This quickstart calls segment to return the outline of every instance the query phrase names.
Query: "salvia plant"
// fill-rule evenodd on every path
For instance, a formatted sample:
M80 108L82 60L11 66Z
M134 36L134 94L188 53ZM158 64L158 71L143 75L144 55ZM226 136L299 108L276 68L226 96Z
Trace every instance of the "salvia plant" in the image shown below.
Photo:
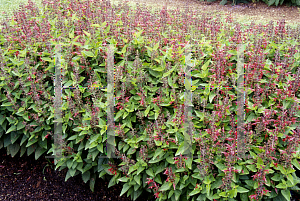
M299 170L300 112L299 97L300 77L299 26L294 28L286 25L284 20L276 23L241 25L229 15L225 19L187 8L183 11L163 9L152 12L140 5L133 11L127 3L115 5L108 1L74 0L49 1L43 0L43 11L30 1L11 17L1 22L0 43L1 58L0 67L0 148L5 147L12 156L34 153L36 158L54 153L53 141L56 137L54 130L56 108L60 107L62 112L62 127L60 143L63 157L55 161L55 169L69 168L65 179L81 174L84 182L89 182L92 192L97 178L109 179L109 187L122 182L123 186L121 195L126 194L135 200L146 190L159 200L290 200L290 190L299 190L300 180L294 171ZM109 81L112 76L114 83L114 128L115 137L111 142L107 131L111 126L106 120L112 121L107 111L110 106ZM62 90L62 104L57 105L58 86L53 83L60 62ZM185 155L186 130L192 133L190 140L192 157ZM106 157L108 152L107 145L113 143L115 158ZM240 68L239 46L243 45L244 62ZM237 88L243 75L242 100L237 95L241 90ZM188 90L192 92L191 105L186 105ZM61 48L61 58L56 57L58 44ZM191 107L191 116L187 118L187 109ZM246 108L241 116L241 104ZM241 146L243 153L238 153ZM239 68L244 70L241 75Z

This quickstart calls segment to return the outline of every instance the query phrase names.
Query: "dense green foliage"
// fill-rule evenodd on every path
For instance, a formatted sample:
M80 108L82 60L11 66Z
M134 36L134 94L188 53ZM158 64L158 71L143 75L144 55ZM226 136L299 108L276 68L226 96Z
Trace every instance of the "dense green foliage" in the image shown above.
M92 191L97 177L109 179L109 186L124 182L122 194L126 193L136 200L144 190L155 193L159 200L247 200L256 197L263 200L290 199L289 189L296 189L300 180L295 174L295 168L300 170L299 139L300 96L299 87L300 60L298 30L285 25L284 21L264 26L252 24L243 28L229 17L222 22L218 16L205 15L195 18L183 13L180 19L175 12L162 11L158 14L144 14L139 10L133 15L126 6L119 6L113 9L108 1L93 3L86 1L70 2L66 1L49 3L38 15L33 12L38 10L32 4L27 7L28 12L17 14L5 23L0 33L0 148L6 147L11 156L35 153L35 158L54 153L54 97L54 83L55 69L61 62L62 74L62 114L63 154L68 157L55 161L56 168L68 168L66 179L81 173L84 182L90 181ZM237 136L242 136L235 122L240 118L237 111L239 105L236 84L243 74L238 66L240 44L244 47L245 96L244 157L238 158L236 146ZM112 67L107 47L113 48L115 79L115 141L107 142L108 94L108 68ZM185 158L186 128L191 128L193 135L190 146L194 158ZM186 93L189 89L193 94L190 120L185 120ZM120 158L96 158L106 155L105 142L114 146ZM58 44L62 47L60 59L56 57ZM191 70L191 80L186 78L188 66ZM185 126L184 121L190 121L192 126Z

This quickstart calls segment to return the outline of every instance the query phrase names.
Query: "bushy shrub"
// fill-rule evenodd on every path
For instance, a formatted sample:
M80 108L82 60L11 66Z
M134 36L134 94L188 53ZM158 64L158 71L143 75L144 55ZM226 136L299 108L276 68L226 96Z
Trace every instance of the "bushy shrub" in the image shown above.
M122 195L126 193L136 200L145 190L152 193L160 200L196 200L271 199L290 198L289 190L294 189L299 181L294 168L300 169L299 160L299 144L300 136L299 121L300 75L299 32L285 25L284 20L275 26L271 22L265 27L252 24L244 29L229 16L224 20L204 15L195 19L187 13L181 13L182 18L176 17L176 11L162 11L152 14L138 10L133 17L126 6L112 7L109 1L42 1L48 7L38 15L34 13L35 8L31 1L25 8L29 12L20 11L7 21L0 33L0 97L0 148L5 147L12 157L20 151L20 155L35 153L35 158L54 153L54 138L55 102L54 77L60 62L63 76L62 106L63 155L69 157L55 161L56 169L68 168L66 179L81 173L84 182L90 181L92 191L98 176L110 180L109 187L124 181ZM243 101L238 100L237 88L227 88L236 85L242 76L238 66L240 44L244 44L245 96L245 130L240 130L237 111ZM115 67L115 141L108 137L108 111L109 99L107 86L111 67ZM185 119L187 108L185 97L189 86L193 92L191 118ZM116 147L115 154L121 158L100 158L106 155L105 142ZM188 126L192 131L193 137L189 147L195 158L185 156ZM236 141L242 143L243 153L237 153ZM191 70L191 82L187 78L187 65ZM192 38L188 33L194 31L200 33ZM61 59L56 56L61 45ZM80 86L88 88L66 88ZM238 140L243 134L244 140ZM109 49L115 50L110 55ZM188 57L189 51L194 56Z

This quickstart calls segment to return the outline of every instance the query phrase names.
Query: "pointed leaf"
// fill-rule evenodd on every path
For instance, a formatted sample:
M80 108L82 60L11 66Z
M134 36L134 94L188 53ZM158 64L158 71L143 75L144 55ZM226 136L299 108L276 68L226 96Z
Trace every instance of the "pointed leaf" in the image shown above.
M83 53L89 57L94 57L94 53L90 51L84 51L86 50L82 51L82 53Z
M12 126L8 129L6 133L10 133L11 131L15 131L17 127L14 125Z
M147 116L150 110L150 104L145 111L145 118Z
M131 186L128 185L130 184L125 183L123 186L122 190L120 194L120 196L121 196L128 191L128 190Z
M10 153L13 158L16 154L17 154L20 149L20 145L17 143L15 144L10 144L8 147L8 153Z
M177 156L184 153L185 150L183 149L185 148L184 145L184 141L182 141L175 155L176 156Z
M281 190L282 195L286 198L287 201L290 201L291 199L291 197L290 190L286 189L287 190Z
M89 37L92 35L84 30L82 31Z
M204 72L207 68L211 60L209 60L202 66L202 70L204 70Z
M157 156L159 156L163 151L159 146L158 150L157 148L153 157L153 159L157 158Z
M237 188L237 192L240 193L244 193L249 192L249 190L245 188L238 186Z
M189 195L190 196L197 195L195 194L201 193L199 192L203 189L199 188L195 188Z
M82 175L82 178L85 184L90 178L90 171L86 171L88 172L84 172Z
M296 161L298 160L294 158L292 161L292 164L299 170L300 170L300 166L298 161Z
M164 183L159 189L159 191L165 191L169 190L172 185L172 183L170 182L166 182L168 183Z

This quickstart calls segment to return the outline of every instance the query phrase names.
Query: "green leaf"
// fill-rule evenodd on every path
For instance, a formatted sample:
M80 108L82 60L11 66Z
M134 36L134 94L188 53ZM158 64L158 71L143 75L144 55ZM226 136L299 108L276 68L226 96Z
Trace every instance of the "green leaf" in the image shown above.
M260 168L263 164L263 162L261 158L259 156L257 159L257 168Z
M247 122L251 122L255 117L256 119L256 117L255 113L252 113L248 116L247 121Z
M145 168L145 167L140 165L138 168L137 173L138 176Z
M183 149L185 148L184 145L184 141L182 141L175 155L175 156L179 156L179 155L184 153L185 150Z
M240 200L247 201L248 201L248 197L247 194L239 194L240 196Z
M0 106L9 107L7 106L11 106L14 105L10 102L6 102L8 103L4 103Z
M92 35L84 30L82 31L89 37Z
M202 189L201 185L199 189L199 187L193 190L189 195L190 196L196 195L196 194L200 193L200 192Z
M8 129L6 133L10 133L11 131L15 131L17 127L14 125L12 126Z
M281 190L282 195L286 198L287 201L290 201L291 199L291 197L290 190L286 189L287 190Z
M286 174L286 171L281 164L278 164L278 169L280 170L282 174Z
M176 66L173 67L173 68L168 71L169 72L164 73L162 78L169 76L176 68Z
M185 168L182 167L182 168L176 170L175 172L179 173L180 172L185 172L186 171Z
M200 122L204 120L204 113L203 112L199 112L196 110L195 109L196 116L200 118Z
M215 164L219 169L223 171L224 170L227 168L224 164L220 163L216 163L218 164Z
M98 134L96 135L91 138L90 137L90 142L89 143L91 144L96 141L98 140L98 138L102 137L100 136L102 135Z
M154 50L150 47L146 46L145 47L152 52ZM149 56L150 58L150 55Z
M135 174L134 179L137 183L139 185L141 185L141 175L136 175Z
M286 189L287 188L287 184L279 183L280 184L276 185L276 188Z
M271 179L274 181L280 181L282 179L282 175L281 175L277 173L275 173L275 174Z
M81 52L85 54L83 55L87 55L89 57L94 57L95 56L93 52L89 51L83 51Z
M150 104L145 111L145 118L147 116L150 110Z
M116 177L114 176L115 177L111 178L108 184L108 188L116 184Z
M84 183L88 183L87 182L90 178L90 171L86 171L88 172L84 172L82 175L82 178L84 182Z
M238 186L237 188L237 192L240 193L244 193L249 192L249 190L245 188Z
M251 156L252 156L255 160L257 156L254 152L250 151L249 151Z
M155 176L152 169L148 169L147 168L146 173L153 178L155 177Z
M71 43L76 46L82 47L82 44L77 42L72 41Z
M133 172L133 171L137 170L137 165L136 164L129 167L128 175L129 174Z
M209 184L207 184L206 187L207 196L210 196L210 189L211 185Z
M156 51L157 50L159 46L159 42L156 44L155 45L153 48L153 51Z
M212 184L211 189L219 188L222 184L222 180L223 179L219 178L213 183Z
M76 171L76 169L69 169L68 171L71 177L73 177L75 175Z
M245 183L252 188L254 187L254 183L256 183L252 180L245 180Z
M211 60L212 59L208 60L202 67L202 71L203 69L205 71L207 68Z
M6 148L8 149L7 152L10 153L11 156L13 157L17 154L20 149L20 145L17 143L15 144L11 144Z
M2 115L0 115L0 125L2 125L6 118Z
M43 148L39 146L38 146L35 152L35 160L38 160L39 157L43 155L42 154L46 152L48 150Z
M209 102L212 103L212 101L216 95L214 92L211 92L209 95Z
M254 163L253 165L248 165L246 166L249 170L253 172L257 172L257 168L256 170Z
M258 113L264 113L264 110L267 108L264 107L262 107L258 109Z
M157 148L153 157L153 159L157 158L157 156L159 156L163 151L159 146L158 150Z
M164 183L159 189L159 191L165 191L169 190L172 184L171 182L166 182L168 183Z
M166 160L168 163L173 164L175 163L175 161L172 156L168 157L167 156Z
M125 176L118 179L118 180L122 182L126 182L130 179L129 178Z
M120 116L122 116L122 115L124 111L125 110L122 110L118 111L116 115L114 120L117 121Z
M82 173L86 172L87 171L92 168L92 164L89 163L88 162L84 168Z
M292 164L299 170L300 170L300 166L298 160L294 158L292 161Z
M17 139L21 136L19 133L15 132L14 131L11 135L11 143L14 144Z
M74 131L82 131L84 129L81 127L77 127L72 130Z
M95 175L91 177L90 182L90 188L93 193L94 191L94 187L96 179Z
M162 184L162 182L160 174L157 174L154 180L156 182L160 184Z
M222 0L220 3L220 5L225 5L227 2L227 0Z
M14 76L18 76L19 78L20 74L15 72L16 71L10 71L12 72Z
M288 173L287 178L292 184L294 184L294 180L292 175L290 173L289 175Z
M32 139L30 139L27 144L26 147L29 147L38 141L38 139L36 138Z
M22 122L18 122L17 129L18 130L20 130L24 128L25 126Z
M68 141L70 141L75 139L79 136L76 135L71 136L69 139L68 137Z
M67 167L70 169L71 168L73 164L73 160L68 160L67 163Z
M135 201L141 194L143 191L141 190L136 190L138 191L134 191L134 196L133 200Z
M125 119L128 115L129 113L125 111L124 112L123 119Z
M178 201L181 194L181 191L179 190L175 190L175 200Z
M23 61L19 61L21 62L14 60L16 59L9 58L13 63L15 65L19 66L23 64L25 62ZM15 75L18 76L20 75ZM13 71L12 70L12 72L13 72Z
M73 39L74 37L74 29L72 29L69 33L69 38Z
M131 186L128 185L130 184L125 183L123 186L122 190L120 194L120 196L121 196L128 191L128 190Z
M211 173L210 175L206 176L203 182L205 184L211 184L214 180L215 182L215 179Z
M191 170L192 170L192 158L188 158L185 162L186 162L186 167Z
M174 193L174 190L170 190L168 196L169 200L171 198Z
M47 57L41 57L41 61L42 60L50 62L54 62L53 61L51 58Z

